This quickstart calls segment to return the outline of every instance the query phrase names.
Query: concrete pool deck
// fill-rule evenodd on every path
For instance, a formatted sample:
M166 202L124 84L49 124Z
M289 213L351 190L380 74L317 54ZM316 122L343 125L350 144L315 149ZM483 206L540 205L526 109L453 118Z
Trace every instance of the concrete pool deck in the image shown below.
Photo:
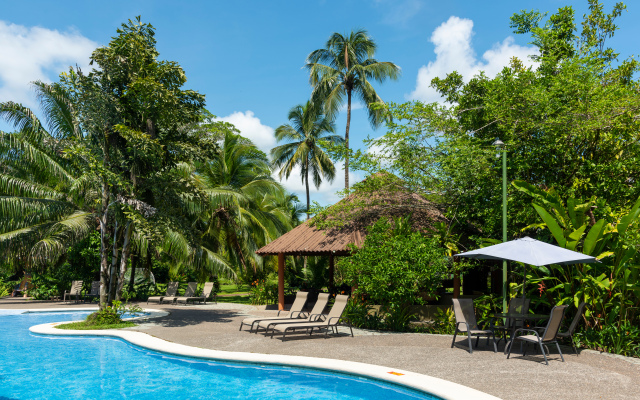
M463 345L466 338L456 341L461 345L451 349L451 336L418 334L385 334L356 330L354 339L347 335L325 339L320 335L309 337L292 337L284 341L237 330L241 320L249 316L272 316L276 312L245 305L219 303L195 306L148 305L152 308L168 311L169 315L143 323L137 327L127 329L146 333L155 337L179 344L208 349L237 352L316 357L359 362L419 373L451 381L505 399L640 399L640 360L630 360L583 350L579 357L563 347L566 362L562 363L558 355L552 352L548 367L539 355L523 358L518 354L508 360L502 352L494 353L482 343L471 355ZM14 309L87 308L82 304L60 305L62 303L26 301L19 299L0 299L0 309Z

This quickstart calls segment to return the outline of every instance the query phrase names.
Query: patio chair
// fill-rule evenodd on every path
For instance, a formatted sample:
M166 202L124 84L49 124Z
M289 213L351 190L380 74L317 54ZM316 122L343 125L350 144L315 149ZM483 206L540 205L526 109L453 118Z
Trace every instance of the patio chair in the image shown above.
M265 329L265 334L268 334L269 330L273 328L275 325L291 323L302 323L324 321L328 317L323 313L329 301L329 293L320 293L314 306L307 318L292 318L280 320L266 320L260 321L256 327L255 332L257 334L259 329L261 328Z
M476 347L478 346L480 337L485 336L487 337L487 344L488 346L490 337L493 341L494 352L497 352L497 346L495 338L495 334L492 329L480 330L477 324L474 307L472 299L453 299L453 308L456 321L456 325L451 347L453 349L458 332L467 334L468 344L470 355L473 351L472 340L472 336L476 336Z
M241 323L239 330L241 330L244 325L250 326L249 332L252 332L256 323L257 325L260 321L269 320L278 320L294 318L304 318L305 316L303 310L307 300L308 292L297 291L296 297L289 311L279 310L276 317L255 317L245 318Z
M570 341L576 355L578 355L577 349L573 340L573 334L577 326L581 319L586 304L585 302L581 302L578 307L575 315L567 331L563 332L558 332L556 336L559 338L569 338Z
M522 356L526 355L525 349L523 349L523 345L527 343L537 344L539 346L544 358L546 365L548 365L547 352L549 354L548 347L546 353L545 350L546 345L555 343L556 345L562 360L564 363L564 359L557 341L557 335L562 322L567 305L563 305L559 306L555 306L551 311L549 320L544 330L540 335L536 329L528 329L524 328L516 330L513 343L520 340ZM529 332L533 334L517 336L519 332ZM513 346L510 346L507 358L507 360L510 356Z
M83 281L72 281L71 287L69 291L65 291L63 295L63 301L65 302L67 301L67 297L68 295L71 300L72 295L76 297L76 301L77 303L81 295L83 283Z
M185 296L176 297L175 300L176 303L180 303L182 302L186 304L190 301L194 302L198 301L198 302L206 304L206 300L208 299L211 294L213 290L214 284L213 282L206 282L204 285L202 295L200 296L187 296L187 293L185 293Z
M89 297L90 301L94 298L99 298L100 296L100 281L93 281L91 285L91 289L89 293L87 293L83 296L86 298Z
M494 332L500 334L497 343L504 339L506 344L508 334L509 336L514 329L525 327L522 320L514 320L506 317L504 325L494 325L494 321L502 321L502 318L495 318L490 321L491 327L490 327ZM509 303L508 312L509 313L528 314L531 300L525 297L524 302L522 296L517 298L512 298Z
M152 296L148 298L147 303L152 302L157 302L161 305L165 297L171 297L171 298L175 297L179 286L179 282L170 282L167 287L166 294L162 296Z
M343 319L343 314L346 308L349 296L345 295L337 295L334 304L331 309L325 320L321 321L300 323L291 323L275 325L272 329L271 337L272 339L276 332L281 332L283 341L287 333L304 329L310 336L316 328L319 330L325 329L325 338L328 338L329 329L333 333L338 333L338 327ZM351 325L348 324L351 334L353 338L353 331Z

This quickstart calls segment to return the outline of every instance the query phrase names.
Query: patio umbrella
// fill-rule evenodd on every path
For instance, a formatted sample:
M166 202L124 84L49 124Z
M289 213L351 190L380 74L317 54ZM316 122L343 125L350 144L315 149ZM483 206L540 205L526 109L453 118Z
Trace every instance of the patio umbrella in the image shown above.
M514 240L459 254L457 256L477 259L504 260L515 261L536 266L541 266L553 264L557 264L564 265L582 263L592 263L597 262L595 257L590 256L554 245L539 241L528 237ZM523 298L524 296L524 285L526 282L526 275L525 273L523 285Z

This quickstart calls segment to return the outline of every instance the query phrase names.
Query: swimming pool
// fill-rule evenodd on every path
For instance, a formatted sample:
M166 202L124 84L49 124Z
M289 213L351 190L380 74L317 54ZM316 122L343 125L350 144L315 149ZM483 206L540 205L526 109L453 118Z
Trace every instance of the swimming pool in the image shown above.
M435 396L384 382L352 375L281 366L225 362L173 356L137 347L122 340L102 337L88 337L42 336L29 332L29 327L50 322L82 319L87 313L70 312L60 313L20 313L0 310L0 353L3 357L0 363L0 400L45 399L109 399L124 398L147 399L196 399L210 397L221 399L353 399L441 399Z

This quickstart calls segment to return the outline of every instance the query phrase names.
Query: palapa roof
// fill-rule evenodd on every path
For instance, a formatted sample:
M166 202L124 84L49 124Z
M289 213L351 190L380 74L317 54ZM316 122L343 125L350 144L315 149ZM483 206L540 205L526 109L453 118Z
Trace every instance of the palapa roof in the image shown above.
M344 221L337 226L323 229L310 225L313 219L298 226L255 252L262 256L282 253L290 255L306 255L315 256L332 254L339 256L345 256L350 254L349 243L361 247L368 232L367 228L383 217L390 219L394 217L401 217L411 214L410 220L414 230L426 232L432 227L433 222L447 221L441 211L431 202L419 194L413 193L408 190L401 180L391 174L377 174L371 176L361 183L365 187L364 191L354 193L329 208L334 211L335 219Z

